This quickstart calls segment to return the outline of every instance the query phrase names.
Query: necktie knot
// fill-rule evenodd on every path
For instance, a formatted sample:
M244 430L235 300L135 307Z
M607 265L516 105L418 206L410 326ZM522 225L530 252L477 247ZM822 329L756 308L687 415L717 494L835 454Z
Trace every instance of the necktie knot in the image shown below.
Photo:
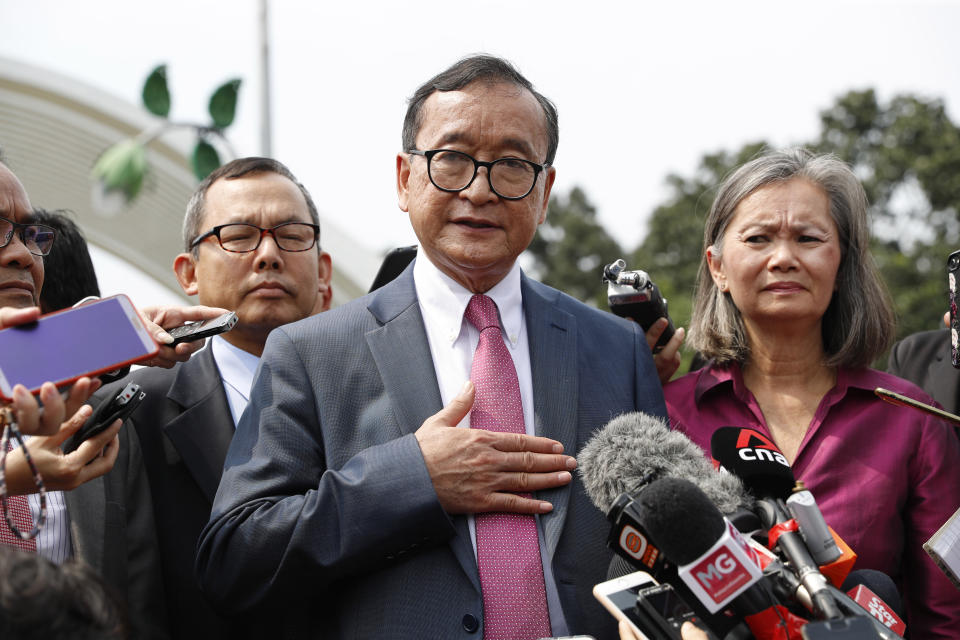
M472 296L464 315L467 320L476 328L481 332L485 329L500 326L496 303L490 297L481 294L477 294Z

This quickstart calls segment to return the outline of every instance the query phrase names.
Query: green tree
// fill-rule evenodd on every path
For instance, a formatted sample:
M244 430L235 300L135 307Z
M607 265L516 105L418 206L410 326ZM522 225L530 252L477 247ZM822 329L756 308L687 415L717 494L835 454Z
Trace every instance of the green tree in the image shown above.
M821 135L811 146L821 151L833 152L851 164L867 190L875 225L873 251L896 304L899 319L898 337L938 326L947 305L945 265L947 257L960 240L960 131L950 119L941 100L899 94L885 104L880 103L872 89L861 91L850 91L821 113Z
M762 141L745 145L736 152L718 152L704 156L693 176L688 178L675 174L669 175L666 180L670 193L666 202L658 206L649 218L645 238L630 258L629 268L645 270L659 286L662 294L668 300L670 314L676 326L688 326L692 308L692 301L701 254L704 218L711 205L717 186L730 171L759 153L766 145Z
M947 304L945 264L948 254L960 246L960 129L951 120L941 99L902 94L882 103L872 89L849 91L820 113L820 133L806 145L820 152L833 152L852 166L868 193L874 238L873 253L896 306L899 319L898 337L939 326ZM691 176L674 174L667 177L668 197L650 215L644 240L627 258L628 268L646 270L670 303L670 314L677 326L688 326L693 292L701 256L703 220L712 203L716 188L730 171L768 148L763 141L747 144L735 151L723 150L705 155ZM594 209L581 189L574 189L566 200L552 201L546 226L531 248L538 272L552 285L606 308L598 277L601 267L619 254L616 244L596 222Z
M596 219L596 208L589 201L585 192L580 187L574 187L566 197L561 196L552 198L549 204L546 218L527 251L534 259L534 269L540 280L563 291L580 300L606 310L606 290L601 279L603 266L623 256L622 249Z

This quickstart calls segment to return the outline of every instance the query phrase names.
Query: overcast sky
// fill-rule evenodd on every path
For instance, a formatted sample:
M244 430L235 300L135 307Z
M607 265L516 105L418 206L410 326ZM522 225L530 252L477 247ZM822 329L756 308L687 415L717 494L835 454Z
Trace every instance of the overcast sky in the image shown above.
M672 171L690 175L702 154L764 138L780 146L810 139L818 129L818 112L850 88L876 87L884 100L901 91L945 98L951 117L959 119L960 2L937 2L646 2L485 0L481 2L440 2L275 0L270 4L274 155L288 165L312 192L323 215L375 251L416 241L396 203L394 169L405 102L417 85L465 54L484 51L508 57L559 107L561 130L555 194L581 184L598 208L601 219L628 251L642 240L646 216L665 196L664 178ZM241 156L259 153L257 0L133 2L129 0L0 0L0 55L56 70L136 103L145 76L158 63L167 62L175 118L203 120L210 90L228 78L243 77L238 118L229 135Z

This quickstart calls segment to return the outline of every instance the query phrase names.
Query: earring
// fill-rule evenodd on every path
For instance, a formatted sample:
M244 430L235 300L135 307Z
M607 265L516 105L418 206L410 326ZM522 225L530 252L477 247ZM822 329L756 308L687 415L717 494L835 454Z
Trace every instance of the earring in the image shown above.
M718 284L718 288L719 288L721 292L726 292L727 288L727 284L726 280L721 280Z

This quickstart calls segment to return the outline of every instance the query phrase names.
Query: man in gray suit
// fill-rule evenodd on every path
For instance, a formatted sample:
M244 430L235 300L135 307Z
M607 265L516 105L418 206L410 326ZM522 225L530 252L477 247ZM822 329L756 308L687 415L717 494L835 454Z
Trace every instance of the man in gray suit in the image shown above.
M319 214L310 195L284 164L272 159L252 157L234 160L214 171L200 184L188 204L183 226L184 252L175 257L173 266L182 289L202 304L237 312L238 322L230 332L211 338L206 348L173 369L142 369L95 394L97 400L112 397L126 382L138 382L148 395L130 417L126 430L134 427L149 480L159 541L168 627L173 638L230 638L263 637L263 632L249 616L228 620L217 615L204 600L193 574L194 554L200 532L207 520L235 425L246 405L252 379L270 330L330 307L331 256L319 248Z
M486 55L462 60L421 86L410 101L396 170L399 205L409 216L420 243L418 260L393 282L336 310L275 330L268 340L248 406L227 455L226 466L198 552L197 567L204 590L222 609L239 610L262 602L285 603L285 615L275 621L287 637L356 638L528 638L583 632L607 639L616 635L614 621L590 595L594 584L604 579L611 554L604 544L610 526L585 495L572 455L615 414L637 410L664 415L662 394L645 337L637 325L596 310L524 276L516 261L544 219L555 172L552 164L558 142L557 111L508 62ZM491 385L505 381L510 393L491 393ZM477 375L477 365L495 361L497 368ZM497 422L520 428L506 433Z

